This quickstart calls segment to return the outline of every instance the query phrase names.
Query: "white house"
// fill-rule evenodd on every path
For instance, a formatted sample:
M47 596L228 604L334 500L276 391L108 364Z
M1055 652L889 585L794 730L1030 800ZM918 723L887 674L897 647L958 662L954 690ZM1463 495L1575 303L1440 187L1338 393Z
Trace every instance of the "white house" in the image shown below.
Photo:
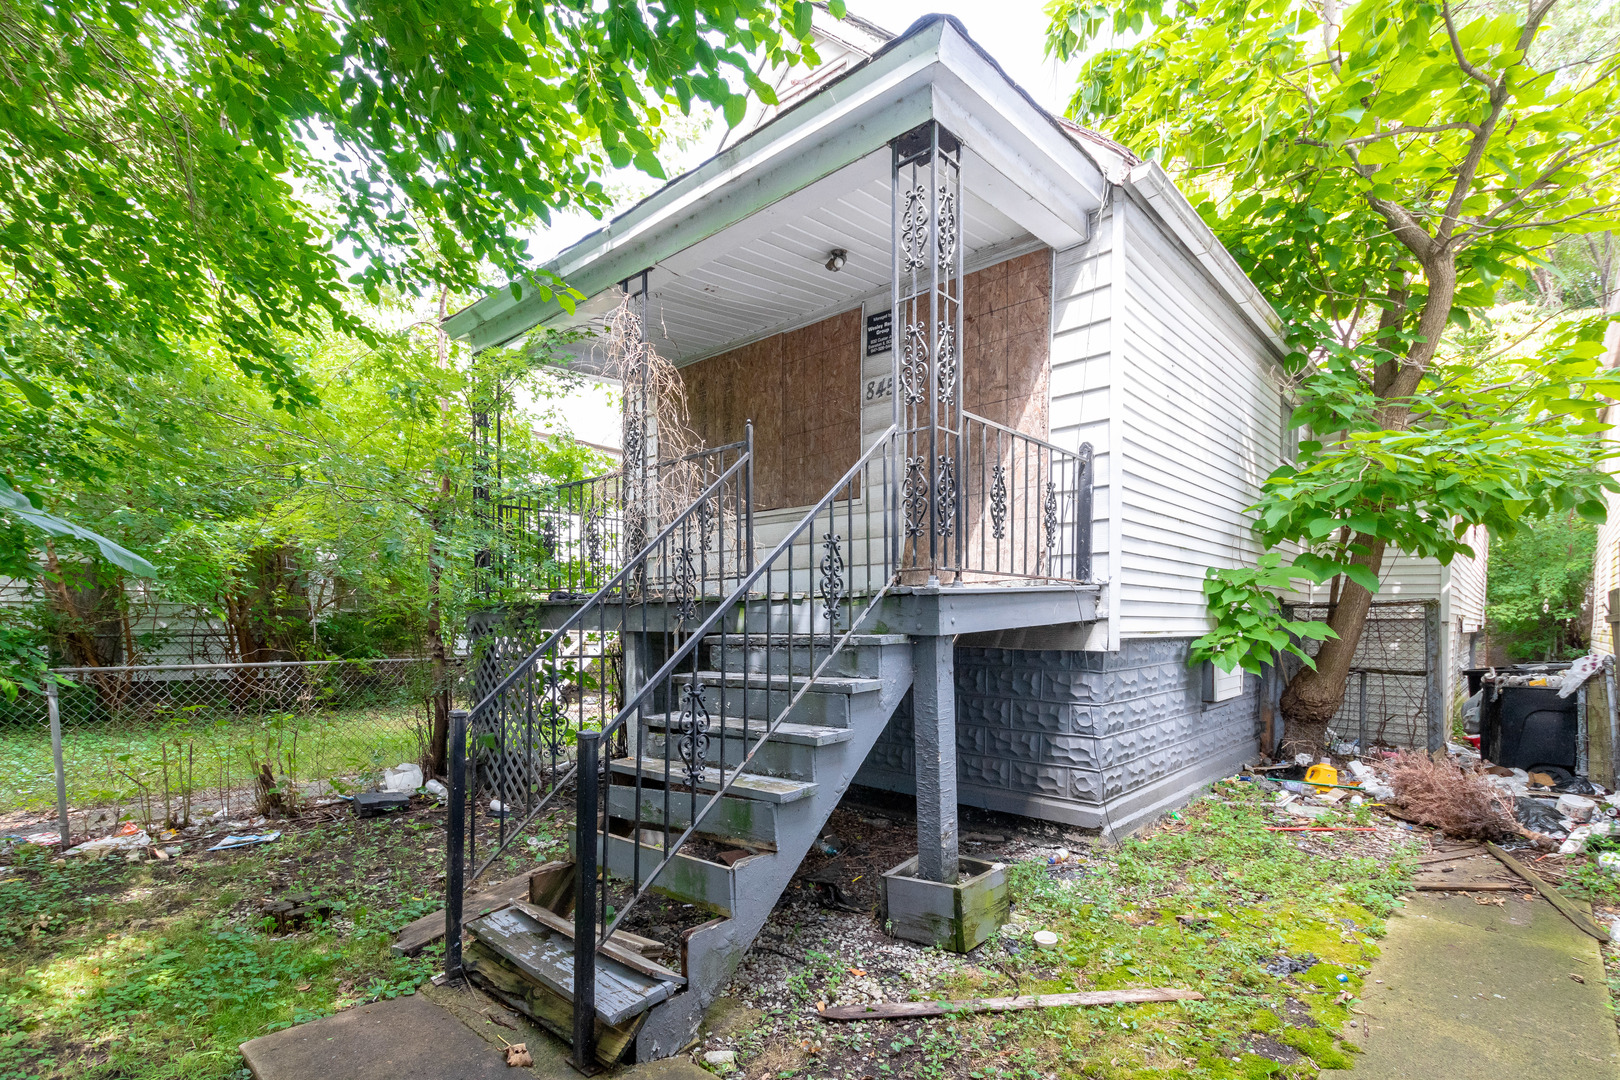
M839 67L800 81L749 132L559 255L549 267L587 297L572 313L532 290L496 292L449 318L446 328L478 349L520 344L537 330L594 327L630 297L650 345L679 368L695 434L712 450L687 497L650 499L656 410L631 385L624 470L559 498L500 511L545 538L501 568L504 581L534 580L527 624L569 631L543 641L501 628L507 611L486 612L476 630L497 635L471 725L507 745L528 745L584 626L622 634L626 658L622 708L599 715L607 767L600 814L583 815L575 850L599 852L611 876L686 898L722 916L686 940L685 986L648 987L613 1023L651 1009L634 1042L641 1057L674 1053L745 948L843 792L854 782L917 793L920 875L939 882L956 876L955 808L961 802L1113 831L1128 830L1258 754L1262 711L1260 679L1210 679L1188 663L1189 643L1209 628L1202 587L1206 568L1251 564L1258 553L1246 511L1283 454L1286 380L1277 316L1159 166L1041 109L950 17L930 16L893 39L862 23L827 47ZM750 853L732 865L700 858L680 846L690 833ZM1475 608L1455 601L1456 570L1424 586L1472 631ZM601 347L587 343L575 355L580 370L600 371ZM511 798L556 791L539 778ZM602 529L616 529L618 548L603 556ZM669 792L694 805L676 818ZM566 561L567 584L546 576Z

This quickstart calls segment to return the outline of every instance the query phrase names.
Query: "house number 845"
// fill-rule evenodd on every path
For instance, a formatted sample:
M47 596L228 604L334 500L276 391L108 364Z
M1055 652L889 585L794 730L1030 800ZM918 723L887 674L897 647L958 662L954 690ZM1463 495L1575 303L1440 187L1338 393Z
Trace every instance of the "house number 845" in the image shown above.
M893 391L893 376L887 376L870 379L865 382L864 401L869 402L889 397Z

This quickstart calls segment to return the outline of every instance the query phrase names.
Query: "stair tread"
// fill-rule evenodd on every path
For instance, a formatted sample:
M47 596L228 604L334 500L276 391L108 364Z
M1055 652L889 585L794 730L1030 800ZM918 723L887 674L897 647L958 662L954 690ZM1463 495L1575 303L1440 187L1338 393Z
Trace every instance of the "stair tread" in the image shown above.
M855 736L853 729L789 723L783 723L769 736L773 742L818 746L847 742ZM723 729L728 737L742 737L745 732L743 721L741 717L710 715L710 732ZM666 731L677 726L680 714L660 713L647 715L647 722L650 729ZM746 725L746 735L751 741L763 733L767 725L763 720L751 719Z
M547 927L532 917L509 907L465 924L467 930L529 977L567 999L573 1000L573 941ZM596 960L595 994L597 1015L605 1025L617 1025L647 1010L671 996L679 988L677 984L641 973L599 953Z
M745 682L751 688L779 690L796 690L810 678L804 675L772 674L768 676L762 672L736 672L700 671L695 674L706 685L743 686ZM883 687L883 679L835 675L823 675L814 679L811 693L852 695L879 692ZM684 685L694 677L691 672L674 675L674 682Z
M723 636L711 633L705 640L707 644L735 644L752 648L792 644L799 646L812 639L811 635L781 633L768 635L760 634L737 634L729 633ZM906 634L858 634L851 637L847 647L853 648L905 644L911 640ZM812 637L817 643L824 643L828 638L823 632Z
M775 803L793 802L813 794L817 786L814 782L793 780L756 773L745 773L737 777L727 793L734 796ZM642 758L640 762L640 770L644 779L654 782L686 784L687 778L683 764L677 759L667 763L661 758ZM702 770L696 785L700 790L715 791L721 786L723 779L719 767L709 766ZM637 758L625 757L610 762L613 771L622 775L634 775L637 770Z

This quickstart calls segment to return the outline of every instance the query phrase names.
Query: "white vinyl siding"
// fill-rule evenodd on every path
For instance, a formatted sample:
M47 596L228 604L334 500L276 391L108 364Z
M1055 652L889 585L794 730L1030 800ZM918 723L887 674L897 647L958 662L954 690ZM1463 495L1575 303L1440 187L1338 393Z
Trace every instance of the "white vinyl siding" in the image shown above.
M1115 393L1112 370L1115 257L1115 228L1111 211L1105 210L1089 242L1056 253L1053 261L1050 438L1057 445L1071 449L1089 441L1094 450L1093 547L1093 579L1110 583L1116 563L1113 537L1115 489L1112 424ZM1088 647L1108 648L1107 622ZM1102 611L1112 612L1111 589L1103 596Z
M1259 553L1246 509L1258 499L1261 482L1278 464L1282 438L1281 385L1271 346L1222 294L1180 242L1158 224L1152 211L1134 200L1122 200L1126 236L1119 344L1122 467L1119 500L1122 539L1118 594L1121 637L1199 636L1209 628L1202 587L1207 568L1250 564Z

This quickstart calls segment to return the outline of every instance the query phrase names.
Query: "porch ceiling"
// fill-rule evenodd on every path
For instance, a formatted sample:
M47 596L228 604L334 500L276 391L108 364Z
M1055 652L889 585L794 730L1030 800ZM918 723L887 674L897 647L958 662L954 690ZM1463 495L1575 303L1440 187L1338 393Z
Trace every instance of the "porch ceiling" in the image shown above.
M648 337L669 360L683 365L853 307L867 299L886 295L890 286L892 198L888 149L867 156L733 226L657 263L649 273ZM967 160L963 170L961 221L965 239L965 259L970 270L1039 243L1027 231L994 207L974 184L974 162ZM598 328L623 294L613 287L581 306L574 317L551 320L550 327ZM573 346L574 367L593 372L601 368L600 346L588 340ZM824 266L834 248L848 252L844 269L833 273Z

